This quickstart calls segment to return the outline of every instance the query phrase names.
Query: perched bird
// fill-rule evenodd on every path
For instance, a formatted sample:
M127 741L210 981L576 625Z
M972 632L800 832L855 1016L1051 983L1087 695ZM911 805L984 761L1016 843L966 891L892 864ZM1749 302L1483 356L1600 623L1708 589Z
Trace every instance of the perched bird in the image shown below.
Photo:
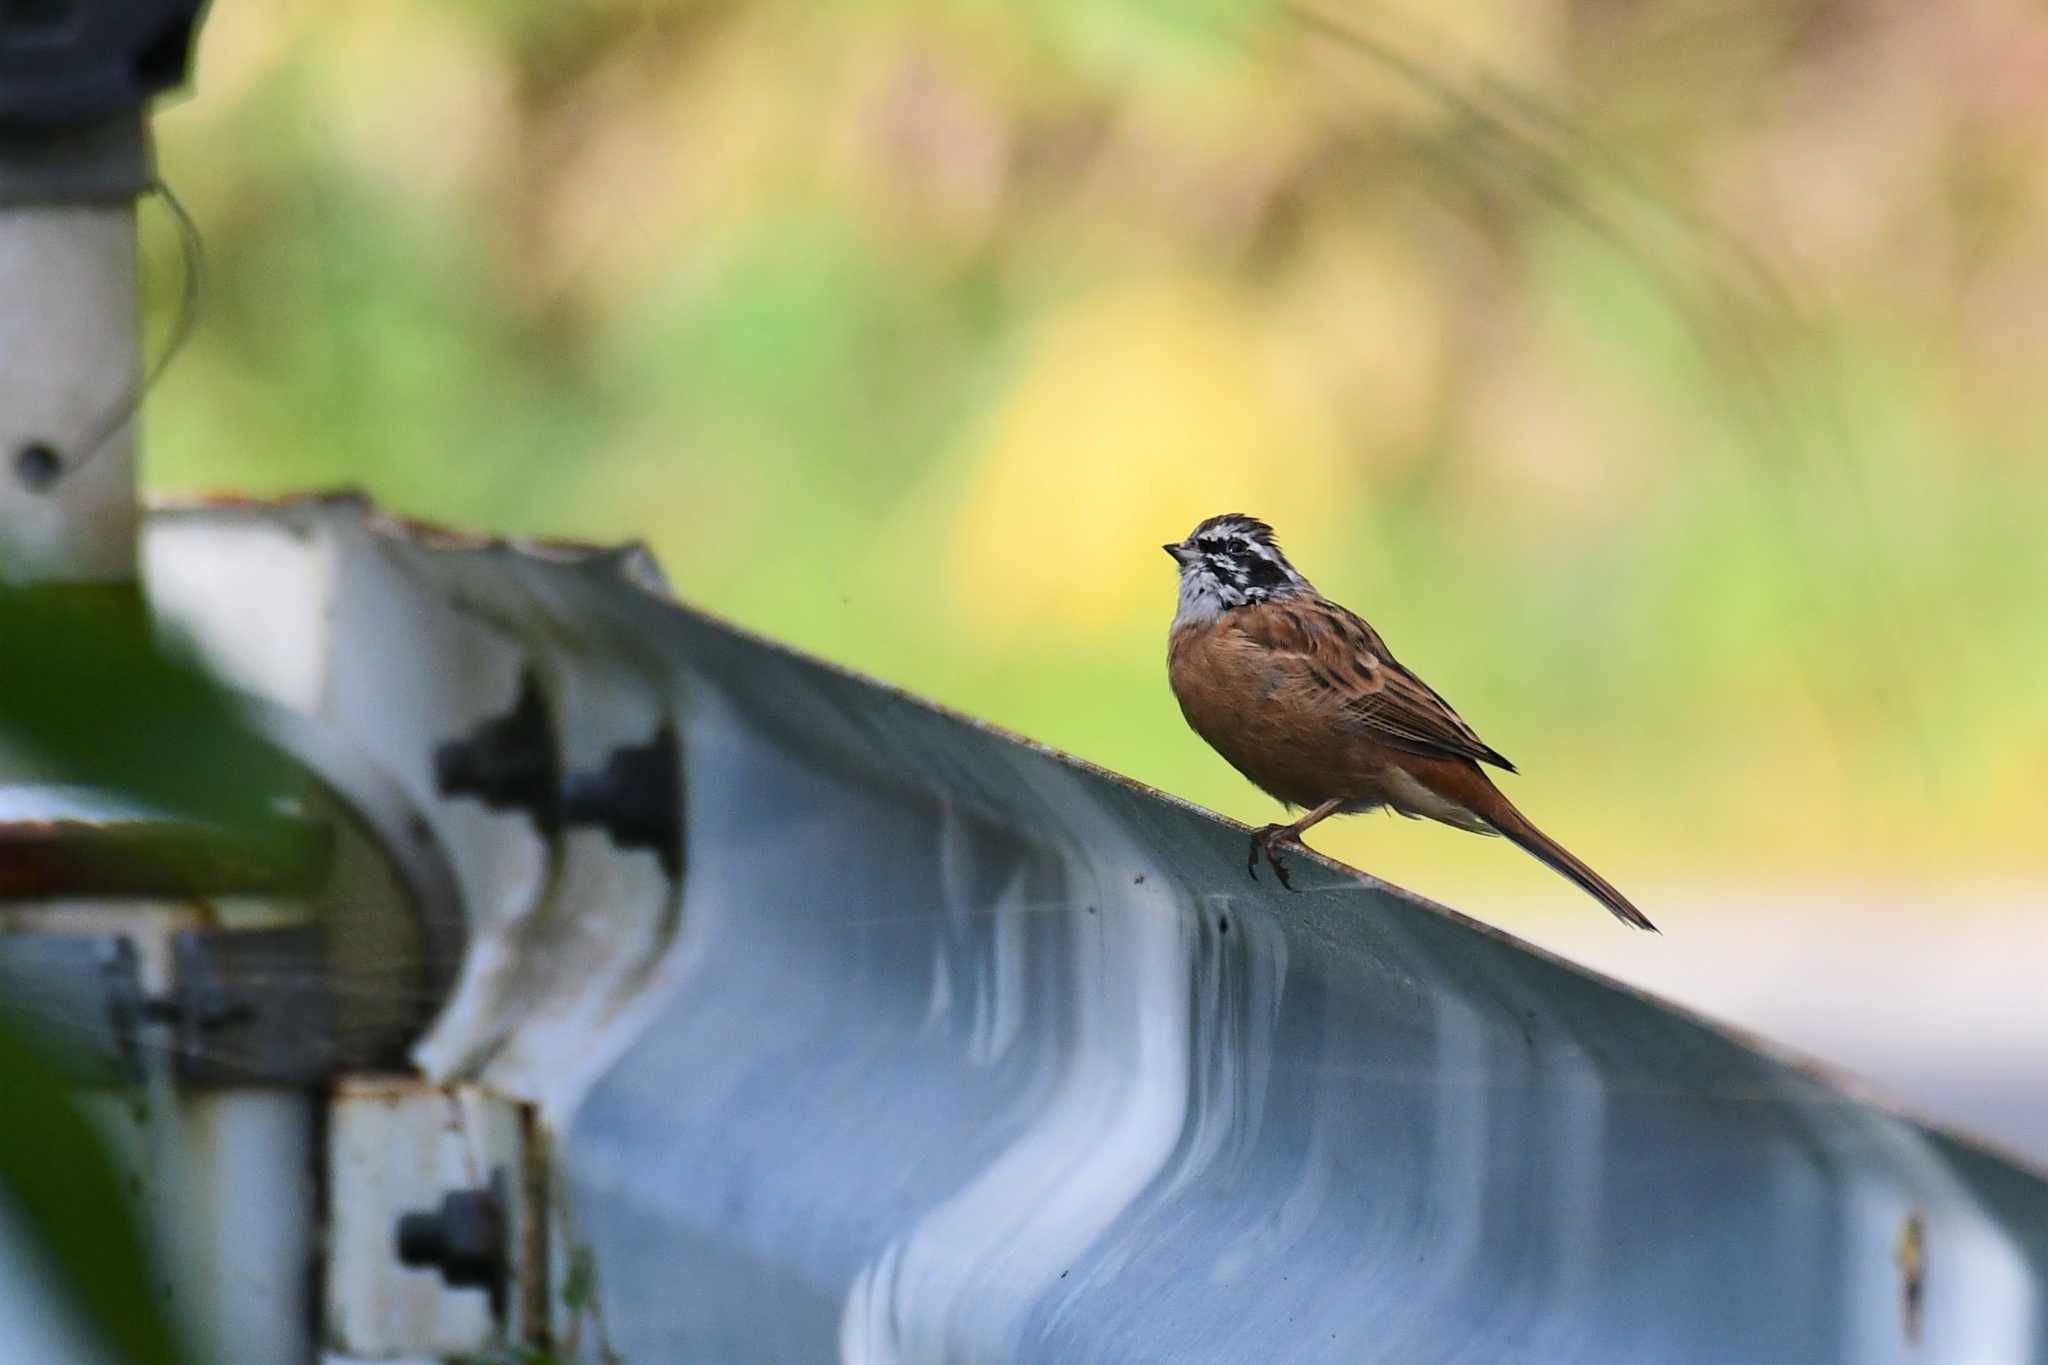
M1654 925L1614 887L1524 817L1495 786L1480 764L1515 772L1513 764L1484 742L1441 696L1395 658L1377 632L1356 614L1321 594L1285 559L1268 524L1240 513L1202 521L1183 541L1163 546L1179 565L1179 598L1168 650L1170 683L1189 725L1240 773L1283 804L1308 812L1291 824L1269 824L1253 834L1247 863L1254 878L1262 850L1284 886L1290 884L1276 849L1330 816L1387 807L1409 818L1428 817L1472 832L1503 835L1575 883L1631 926L1654 931Z

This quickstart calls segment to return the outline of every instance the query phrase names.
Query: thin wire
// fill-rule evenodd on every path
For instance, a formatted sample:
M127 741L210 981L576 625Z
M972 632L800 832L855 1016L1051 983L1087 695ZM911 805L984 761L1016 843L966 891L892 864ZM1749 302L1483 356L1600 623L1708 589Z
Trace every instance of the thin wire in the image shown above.
M145 193L159 197L171 211L178 230L183 280L172 330L163 350L132 389L117 403L88 440L82 443L81 453L63 463L48 482L51 487L87 466L111 441L120 430L138 416L145 399L188 342L196 326L205 266L204 243L196 223L178 197L159 176L149 183Z
M1730 414L1758 438L1763 456L1788 455L1809 479L1826 472L1836 481L1865 551L1851 560L1865 600L1886 604L1904 599L1903 572L1888 552L1870 502L1870 486L1847 453L1854 447L1841 397L1841 357L1811 299L1748 240L1663 190L1634 164L1544 101L1489 72L1463 84L1353 15L1330 14L1307 0L1291 0L1283 7L1298 27L1354 52L1488 134L1508 153L1505 170L1520 176L1528 189L1636 267L1676 313L1701 357L1722 376ZM1890 716L1895 730L1910 743L1920 785L1931 792L1937 774L1936 746L1916 682L1883 667L1860 672L1862 690ZM1800 569L1801 607L1824 614L1836 595L1851 590L1837 567L1823 561L1809 527L1783 538ZM1749 335L1757 320L1788 325L1820 370L1819 382L1797 383ZM1639 229L1592 201L1600 187L1569 171L1583 160L1596 165L1618 206L1646 207L1660 222L1656 233ZM1810 632L1793 646L1808 657L1807 677L1826 677L1818 662L1827 642ZM1490 171L1502 170L1483 150L1465 159ZM1891 611L1881 619L1897 642L1903 628ZM1840 739L1842 723L1825 707L1823 721ZM1810 516L1781 496L1782 516ZM1885 644L1864 638L1873 659L1885 654Z

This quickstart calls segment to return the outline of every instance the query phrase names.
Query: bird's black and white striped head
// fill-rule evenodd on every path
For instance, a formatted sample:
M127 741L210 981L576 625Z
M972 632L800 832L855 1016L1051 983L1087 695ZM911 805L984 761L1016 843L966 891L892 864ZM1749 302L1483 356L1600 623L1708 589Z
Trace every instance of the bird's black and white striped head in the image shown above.
M1232 513L1209 518L1197 526L1183 541L1163 546L1180 567L1179 607L1174 623L1176 627L1209 621L1227 610L1313 590L1312 586L1291 566L1277 544L1271 526L1245 514Z

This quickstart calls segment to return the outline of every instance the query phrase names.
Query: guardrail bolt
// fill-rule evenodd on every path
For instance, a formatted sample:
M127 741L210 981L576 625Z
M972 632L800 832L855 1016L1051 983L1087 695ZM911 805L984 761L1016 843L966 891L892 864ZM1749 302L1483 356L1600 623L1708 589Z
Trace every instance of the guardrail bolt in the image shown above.
M619 848L652 850L671 879L681 874L681 778L678 745L673 729L664 724L646 744L616 748L602 768L569 774L563 794L564 818L569 825L604 828Z
M507 1237L502 1197L503 1174L494 1174L491 1186L452 1191L443 1198L437 1210L407 1212L399 1218L396 1229L396 1252L400 1263L410 1268L438 1270L444 1282L453 1288L482 1288L492 1295L494 1313L501 1310L507 1272Z
M513 710L478 726L469 736L440 744L433 755L437 787L444 797L472 797L492 809L527 813L544 835L552 836L561 820L559 764L551 720L536 679L530 671L524 674Z

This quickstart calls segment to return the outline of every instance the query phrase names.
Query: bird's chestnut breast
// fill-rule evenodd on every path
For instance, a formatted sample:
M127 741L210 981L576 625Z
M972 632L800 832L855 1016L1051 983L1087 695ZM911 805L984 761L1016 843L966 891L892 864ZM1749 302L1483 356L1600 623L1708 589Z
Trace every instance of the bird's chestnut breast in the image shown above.
M1345 740L1327 706L1318 703L1301 681L1298 664L1265 650L1224 621L1175 632L1169 645L1169 679L1188 724L1238 771L1277 799L1289 804L1309 807L1340 793L1334 789L1345 784L1340 750Z

